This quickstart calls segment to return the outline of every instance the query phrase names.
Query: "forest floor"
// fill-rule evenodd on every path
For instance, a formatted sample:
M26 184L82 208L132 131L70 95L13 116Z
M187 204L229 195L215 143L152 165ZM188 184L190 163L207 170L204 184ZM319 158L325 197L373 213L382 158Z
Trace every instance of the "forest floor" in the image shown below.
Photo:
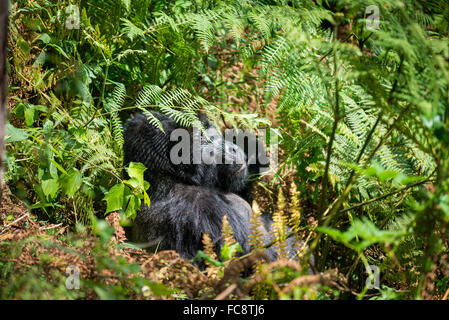
M127 240L118 214L114 212L106 217L107 223L115 229L114 234L109 243L100 245L107 248L106 254L111 268L101 263L98 252L98 236L90 232L69 233L69 226L62 223L54 224L38 221L15 196L11 194L7 186L3 186L2 191L3 200L0 204L0 244L10 243L18 244L18 251L8 257L8 261L13 262L14 274L29 277L33 270L37 270L38 274L51 283L61 281L61 275L68 275L67 266L75 266L79 268L80 277L84 282L101 283L106 286L121 285L126 286L132 283L132 277L137 276L147 280L153 284L161 284L160 292L154 295L148 291L128 291L127 299L211 299L229 299L229 283L235 283L230 287L236 290L234 297L244 298L249 292L237 287L240 285L240 268L251 266L264 257L253 255L244 260L228 264L220 276L214 267L202 271L192 264L179 256L176 252L171 250L149 253L142 249L122 246ZM110 262L117 261L124 265L136 264L140 266L139 271L126 274L124 280ZM88 286L80 297L86 299L96 299L100 296L92 287ZM300 266L294 262L281 259L273 263L271 268L285 264L300 271ZM40 297L50 299L54 298L50 293L47 298L45 290ZM319 283L321 278L311 279L312 283ZM157 292L158 288L151 287L151 292ZM24 283L22 291L28 290ZM165 290L170 290L168 294L163 294Z
M42 271L50 275L56 270L65 275L67 266L76 265L79 269L81 276L84 280L104 280L108 285L117 282L113 271L107 269L99 270L96 259L91 255L96 244L96 236L88 233L82 235L83 239L81 246L74 246L63 240L60 236L67 232L68 226L61 224L49 224L38 221L9 191L6 186L3 186L3 200L0 204L0 225L4 226L0 229L0 242L9 241L18 243L25 242L17 258L11 259L14 264L15 272L24 273L35 267L44 267ZM119 249L117 245L127 240L123 229L119 223L120 216L116 213L112 213L106 217L106 221L116 230L112 239L113 245L109 246L108 254L110 259L119 258L124 258L128 264L138 263L141 268L141 277L175 288L182 288L187 297L193 297L197 295L200 289L210 285L209 280L199 269L180 257L175 251L162 251L156 254L151 254L141 249L124 247ZM95 298L95 294L91 291L86 293L85 298L90 299ZM141 298L146 295L134 294L132 298Z

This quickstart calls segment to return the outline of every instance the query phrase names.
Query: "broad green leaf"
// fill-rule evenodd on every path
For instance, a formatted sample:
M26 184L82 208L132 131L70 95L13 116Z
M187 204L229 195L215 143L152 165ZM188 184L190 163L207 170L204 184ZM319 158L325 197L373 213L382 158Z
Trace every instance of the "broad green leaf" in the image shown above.
M137 188L142 187L142 185L141 185L139 180L136 178L130 178L132 179L124 180L124 182L127 186L128 185L134 189L139 189Z
M38 41L39 40L46 44L48 44L49 43L51 39L49 35L47 33L43 33L39 35L34 41Z
M25 57L26 59L29 55L31 50L29 45L27 41L26 41L20 36L17 42L18 46Z
M41 183L42 189L46 197L54 198L56 195L58 191L60 186L58 180L59 179L49 179L47 180L43 180Z
M27 139L28 137L28 135L26 131L22 129L16 128L10 124L6 124L6 142L8 143L22 141Z
M239 243L235 243L229 246L225 243L222 247L220 253L221 258L226 261L232 259L237 252L243 252L243 249L242 249L240 244Z
M50 163L48 165L49 172L52 178L57 179L59 178L58 174L58 170L56 166L50 161Z
M29 104L25 104L25 108L24 112L25 118L25 124L29 127L33 126L35 114L35 109L33 105Z
M129 195L131 196L127 197L127 206L125 212L126 217L132 220L134 220L136 216L137 212L140 208L140 199L139 197L134 195Z
M64 174L68 173L67 172L60 164L55 161L56 160L51 159L50 162L59 170Z
M132 162L128 165L130 166L127 168L128 175L129 173L130 178L135 178L137 181L138 185L143 187L144 185L144 172L147 168L141 163L137 162Z
M150 206L150 199L146 191L144 191L144 203L148 206Z
M71 169L66 173L61 176L60 180L62 187L62 191L63 195L67 195L67 196L71 197L77 192L80 187L82 183L82 176L81 172L74 168L72 169Z
M125 188L124 184L120 183L112 187L104 198L104 200L107 202L107 206L106 213L119 210L123 208L124 192Z
M38 119L39 113L40 112L44 112L48 111L48 107L43 105L35 105L27 103L23 104L19 103L17 106L14 110L14 113L19 116L24 116L25 118L25 124L29 127L31 127L36 120Z

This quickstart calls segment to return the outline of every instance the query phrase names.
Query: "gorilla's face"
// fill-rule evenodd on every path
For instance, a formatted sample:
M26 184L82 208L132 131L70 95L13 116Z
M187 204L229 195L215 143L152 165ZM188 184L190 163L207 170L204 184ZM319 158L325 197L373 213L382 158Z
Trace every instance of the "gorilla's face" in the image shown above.
M205 134L202 139L200 151L202 154L202 161L206 164L216 166L218 180L216 183L216 187L229 192L236 192L242 189L245 185L248 174L247 158L245 152L236 144L231 141L227 141L217 129L216 127L212 125L208 119L202 122L205 129Z
M190 185L198 185L219 188L226 191L237 192L245 185L248 172L245 153L235 144L224 139L222 135L206 116L198 115L204 132L198 127L183 127L165 115L155 112L151 112L162 124L165 133L149 123L145 115L139 114L129 120L125 130L125 140L134 142L124 146L125 162L134 161L142 162L149 170L146 171L146 177L156 174L161 175L169 175Z

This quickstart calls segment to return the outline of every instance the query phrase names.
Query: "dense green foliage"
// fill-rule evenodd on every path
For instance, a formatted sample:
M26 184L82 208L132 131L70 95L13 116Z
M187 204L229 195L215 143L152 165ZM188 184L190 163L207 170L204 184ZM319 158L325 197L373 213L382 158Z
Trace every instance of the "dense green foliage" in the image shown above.
M278 170L263 186L276 194L287 172L293 172L297 190L288 201L290 209L298 202L304 205L295 230L308 230L308 245L315 258L315 268L320 271L336 269L347 278L348 290L330 294L324 288L315 298L366 296L368 288L365 283L370 264L379 267L382 286L369 292L380 298L436 298L448 291L449 158L449 6L445 1L347 0L323 1L225 1L178 0L174 1L129 0L75 1L12 1L9 32L10 122L7 126L6 184L39 219L70 226L94 224L108 212L118 211L124 220L134 217L141 200L148 201L141 168L137 163L127 169L131 179L124 181L122 162L123 124L132 112L144 112L152 123L159 125L147 110L158 110L185 124L193 124L199 111L203 111L221 127L225 125L246 128L277 128L282 154ZM371 5L378 6L380 19L379 29L366 27L371 22L365 8ZM226 73L234 64L239 66L239 79L230 79ZM284 228L294 209L284 219L278 217L278 230ZM287 298L302 298L303 291L295 291ZM249 104L248 96L255 96L256 109ZM76 22L75 14L79 12L79 27L71 28ZM73 4L80 12L65 10ZM230 102L229 96L234 96L238 102ZM313 217L313 225L304 217ZM296 277L285 271L286 278ZM281 297L273 293L270 298Z

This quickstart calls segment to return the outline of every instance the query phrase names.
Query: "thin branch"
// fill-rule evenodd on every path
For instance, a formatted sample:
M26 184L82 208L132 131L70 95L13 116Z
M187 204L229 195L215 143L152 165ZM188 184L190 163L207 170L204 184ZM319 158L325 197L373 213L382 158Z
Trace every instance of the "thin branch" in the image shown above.
M102 104L104 109L105 103L104 97L105 91L105 86L107 81L110 63L110 61L108 60L106 60L106 65L105 76L102 85L101 96L100 101ZM85 128L94 120L100 108L96 108L94 113L90 120L83 126Z
M2 189L1 187L3 179L3 155L5 144L5 138L4 140L6 121L6 107L7 85L6 57L7 37L8 30L9 0L0 0L0 200L2 197Z
M335 104L333 109L334 117L334 121L330 138L327 148L327 152L325 168L323 178L321 182L321 195L318 210L319 216L320 220L323 210L323 209L326 204L328 186L329 174L329 170L333 147L334 142L338 124L341 118L339 112L339 90L338 67L338 59L336 47L337 37L337 31L338 25L336 23L334 33L334 66L335 88Z
M25 211L21 216L12 222L3 227L2 232L1 230L0 234L2 234L11 226L15 224L23 219L27 217L29 218L29 214Z
M362 202L348 208L339 211L342 213L361 207L362 207L380 200L384 199L388 197L402 192L414 187L425 183L430 181L430 177L423 180L419 181L407 186L405 186L399 189L385 194L375 198Z
M233 283L222 292L213 299L216 300L223 300L228 296L237 288L237 284L235 283Z

